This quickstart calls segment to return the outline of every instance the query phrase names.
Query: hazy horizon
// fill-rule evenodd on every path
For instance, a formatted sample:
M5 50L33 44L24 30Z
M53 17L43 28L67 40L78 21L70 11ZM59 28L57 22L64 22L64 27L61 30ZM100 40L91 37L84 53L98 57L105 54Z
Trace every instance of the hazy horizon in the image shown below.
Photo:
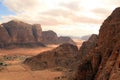
M52 30L56 32L59 35L71 36L80 37L84 35L94 34L98 34L99 29L102 23L111 13L115 8L119 6L119 1L111 0L112 1L106 0L107 1L101 0L65 0L67 1L61 0L51 0L53 1L47 0L30 0L26 1L22 0L0 0L0 23L6 22L12 20L12 19L16 19L32 24L37 23L41 24L43 30Z

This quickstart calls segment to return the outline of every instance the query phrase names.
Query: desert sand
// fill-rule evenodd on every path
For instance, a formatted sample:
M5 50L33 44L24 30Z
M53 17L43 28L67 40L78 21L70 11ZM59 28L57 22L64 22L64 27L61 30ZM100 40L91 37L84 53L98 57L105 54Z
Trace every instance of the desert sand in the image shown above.
M58 46L59 45L47 45L47 47L30 48L22 48L6 49L0 49L0 56L2 57L2 61L4 61L7 66L5 66L5 68L1 71L0 72L0 80L66 80L66 78L61 79L61 78L59 77L64 76L63 71L56 71L49 69L45 70L33 71L29 69L30 68L25 65L21 63L28 57L30 57L38 54L44 51L50 50ZM78 44L78 48L81 45L82 41L76 40L74 41Z

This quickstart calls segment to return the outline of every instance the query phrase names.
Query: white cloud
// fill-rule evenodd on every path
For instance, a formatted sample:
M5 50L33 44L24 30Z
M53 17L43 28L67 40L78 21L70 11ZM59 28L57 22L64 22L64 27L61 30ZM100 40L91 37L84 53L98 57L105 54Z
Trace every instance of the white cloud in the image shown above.
M22 13L31 12L33 13L35 11L36 12L37 11L38 12L39 11L39 7L41 7L42 8L42 1L39 0L27 0L26 2L25 0L4 0L4 3L11 10L15 12L18 13L18 14L21 13L22 14ZM35 10L33 11L33 10Z
M104 17L100 15L99 15L92 10L99 9L104 9L104 12L101 12L105 15L108 15L110 13L106 13L105 10L107 11L108 9L113 10L111 9L115 8L115 4L118 4L118 1L112 0L111 2L107 0L106 1L102 0L51 0L53 1L47 0L4 0L4 4L12 11L16 13L16 15L10 16L3 16L4 20L15 18L32 23L37 22L47 22L45 21L53 20L53 22L52 21L48 23L48 25L53 23L54 22L55 22L55 18L56 20L56 22L58 22L59 25L59 21L57 21L58 20L60 15L64 17L60 23L62 22L65 23L65 21L69 21L74 17L76 18L78 15L78 19L75 20L77 20L81 18L82 19L81 17L85 16L84 19L85 22L86 21L90 22L89 19L91 20L96 19L102 19L100 20L105 19L101 17ZM50 19L48 20L43 20L46 19L46 16L49 16ZM68 13L73 13L71 14L72 18L71 17L66 15L66 14L71 15ZM44 13L48 13L46 15L42 14ZM82 23L83 21L79 21L79 23ZM99 20L94 21L96 22ZM55 16L56 14L58 16ZM43 19L40 19L41 17ZM54 23L55 24L57 24L58 23ZM52 16L53 14L54 16ZM37 19L38 17L39 19ZM98 24L97 22L96 24ZM104 16L105 17L107 16ZM42 20L44 21L41 21ZM75 24L75 21L74 22ZM78 24L78 21L77 22Z
M110 0L112 1L106 0L3 0L4 4L12 11L16 13L15 15L2 16L3 21L7 21L12 19L16 19L31 23L39 23L44 26L55 26L50 28L52 29L52 28L56 30L56 31L60 31L60 33L64 31L63 29L64 28L59 26L62 26L67 27L66 30L68 29L68 25L71 31L71 29L75 30L74 26L78 26L77 27L81 26L84 27L80 24L87 24L83 26L87 28L84 29L78 28L81 29L82 32L81 33L83 32L83 34L92 33L88 30L92 30L86 26L88 25L88 26L93 24L97 26L101 24L106 17L111 13L113 9L119 5L119 0ZM79 33L76 32L80 32L80 31L76 31L74 35ZM94 27L97 31L99 30ZM60 28L55 28L55 27L59 27ZM48 28L43 28L46 29ZM71 34L73 33L68 33ZM67 32L66 34L68 34Z

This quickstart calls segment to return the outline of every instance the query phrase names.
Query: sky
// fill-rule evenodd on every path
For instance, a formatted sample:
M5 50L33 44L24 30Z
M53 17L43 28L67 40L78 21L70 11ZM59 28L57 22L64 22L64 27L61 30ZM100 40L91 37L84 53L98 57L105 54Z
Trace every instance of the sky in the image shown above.
M0 23L7 22L14 19L14 20L18 20L26 22L32 24L41 24L43 30L52 30L56 32L59 35L79 37L86 35L93 34L97 34L99 33L99 29L103 22L111 13L117 6L118 8L120 4L120 0L0 0Z

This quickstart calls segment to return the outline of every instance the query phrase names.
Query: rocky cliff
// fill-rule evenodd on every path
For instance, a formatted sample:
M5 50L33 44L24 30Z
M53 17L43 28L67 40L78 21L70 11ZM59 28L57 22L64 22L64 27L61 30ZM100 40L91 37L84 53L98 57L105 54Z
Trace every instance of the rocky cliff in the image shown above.
M41 25L40 24L36 24L30 25L32 24L25 23L21 21L15 20L11 20L13 21L10 21L6 23L1 24L0 27L0 48L6 48L21 47L29 47L42 46L46 46L43 44L54 44L69 43L74 43L74 42L71 38L67 37L63 37L61 39L61 37L59 38L55 32L50 30L48 31L42 31Z
M60 44L67 43L74 44L75 46L75 42L69 37L63 36L58 37L58 36L54 31L50 30L46 31L43 31L42 33L42 37L43 41L41 41L45 44Z
M89 37L89 39L88 40L83 42L82 45L79 50L80 57L82 57L91 51L91 49L96 47L97 46L98 36L99 35L93 34Z
M53 31L51 30L47 30L49 31L43 31L42 34L43 41L41 41L45 44L57 44L58 38L57 34Z
M30 68L35 70L40 69L44 69L57 67L61 66L60 67L70 68L69 69L75 70L81 60L80 61L81 56L86 55L83 53L88 52L89 52L91 48L96 47L96 44L98 37L97 35L93 34L89 39L88 41L84 42L81 48L80 47L81 53L79 50L78 52L77 46L74 45L69 43L64 43L62 44L56 48L50 51L48 51L41 53L40 54L30 58L28 58L23 62L27 65L31 67ZM84 50L85 52L82 51ZM87 44L84 44L85 43Z
M113 12L103 23L99 31L98 41L97 42L97 46L95 48L91 49L92 50L85 55L80 63L78 70L76 73L75 78L74 80L120 80L120 75L119 77L120 71L119 72L120 66L120 8L116 8Z
M78 52L77 46L70 44L67 43L63 44L54 49L50 51L48 51L41 53L40 54L30 58L28 58L23 62L31 68L31 69L35 70L44 69L58 67L58 66L63 67L70 68L71 65L76 61L76 57Z
M28 47L39 46L43 46L45 45L41 43L42 39L42 30L40 25L38 24L31 25L23 22L21 21L15 20L14 20L10 21L11 22L1 24L0 29L0 48L13 47L19 47L17 46L22 47Z

